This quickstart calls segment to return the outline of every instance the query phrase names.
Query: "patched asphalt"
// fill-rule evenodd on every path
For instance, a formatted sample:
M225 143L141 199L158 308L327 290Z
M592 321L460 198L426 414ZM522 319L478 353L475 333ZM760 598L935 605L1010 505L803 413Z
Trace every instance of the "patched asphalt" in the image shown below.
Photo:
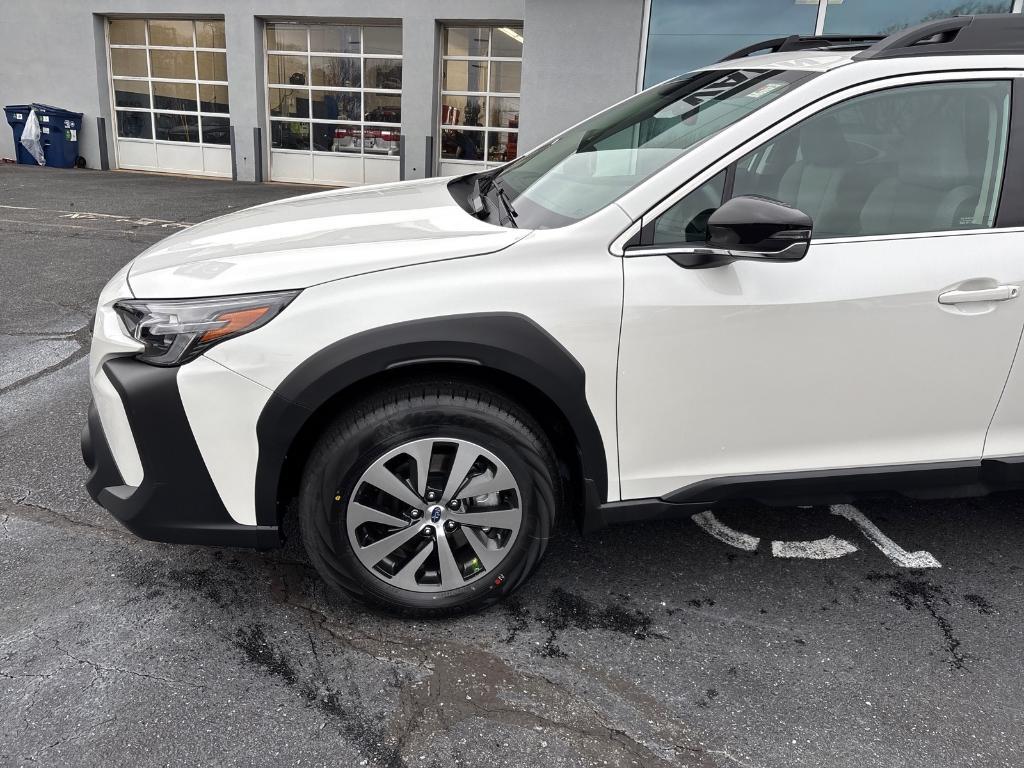
M307 191L298 187L242 184L138 174L0 167L0 723L0 765L474 766L1018 766L1024 763L1022 720L1024 494L946 501L873 500L855 506L906 551L929 551L941 569L899 569L850 522L823 509L764 509L744 504L715 512L720 523L761 539L756 552L746 552L717 541L688 520L619 528L588 537L561 530L539 571L515 599L483 614L451 621L403 621L374 613L327 592L294 541L271 553L153 544L135 539L85 496L78 440L88 400L85 348L95 297L113 271L171 230L241 207ZM773 558L771 540L805 541L841 536L858 550L832 561Z

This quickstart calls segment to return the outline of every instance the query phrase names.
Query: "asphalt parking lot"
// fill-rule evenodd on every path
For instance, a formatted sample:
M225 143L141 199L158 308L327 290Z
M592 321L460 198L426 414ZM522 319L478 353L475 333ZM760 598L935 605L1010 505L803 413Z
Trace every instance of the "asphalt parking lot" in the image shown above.
M78 440L88 401L85 360L93 302L108 277L136 254L182 225L306 189L118 173L0 167L0 720L0 765L463 766L1018 766L1024 764L1022 582L1024 578L1024 495L943 501L886 500L858 503L855 510L728 508L702 519L619 528L584 538L569 528L553 543L540 570L515 600L483 614L451 621L411 622L380 616L327 593L295 544L270 553L161 545L136 540L85 496Z

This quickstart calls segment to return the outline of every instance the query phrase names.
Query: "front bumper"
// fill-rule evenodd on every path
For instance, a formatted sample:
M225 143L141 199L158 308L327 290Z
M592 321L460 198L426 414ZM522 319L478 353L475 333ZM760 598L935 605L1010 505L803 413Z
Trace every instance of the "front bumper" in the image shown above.
M106 361L101 368L121 398L142 463L143 477L138 487L125 484L103 429L96 403L90 404L88 420L82 436L82 456L90 472L86 485L89 495L136 535L154 541L268 549L280 545L278 526L239 524L230 517L217 492L196 443L178 393L176 368L157 368L126 356Z

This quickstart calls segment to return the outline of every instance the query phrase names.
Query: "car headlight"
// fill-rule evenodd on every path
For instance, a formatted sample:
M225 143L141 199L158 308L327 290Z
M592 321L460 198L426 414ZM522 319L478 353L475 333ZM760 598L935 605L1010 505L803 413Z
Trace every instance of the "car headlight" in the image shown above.
M144 362L158 366L177 366L192 360L217 343L254 330L266 324L279 314L301 291L284 291L280 292L197 299L171 300L126 300L117 302L114 307L129 334L146 348L136 357Z

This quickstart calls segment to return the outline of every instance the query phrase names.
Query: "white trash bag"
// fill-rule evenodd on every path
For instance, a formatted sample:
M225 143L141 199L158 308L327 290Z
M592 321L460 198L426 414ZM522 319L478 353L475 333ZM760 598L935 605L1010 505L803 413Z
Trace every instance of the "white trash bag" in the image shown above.
M44 166L46 164L41 141L41 130L36 112L33 108L30 112L25 125L20 142L35 159L40 166Z

